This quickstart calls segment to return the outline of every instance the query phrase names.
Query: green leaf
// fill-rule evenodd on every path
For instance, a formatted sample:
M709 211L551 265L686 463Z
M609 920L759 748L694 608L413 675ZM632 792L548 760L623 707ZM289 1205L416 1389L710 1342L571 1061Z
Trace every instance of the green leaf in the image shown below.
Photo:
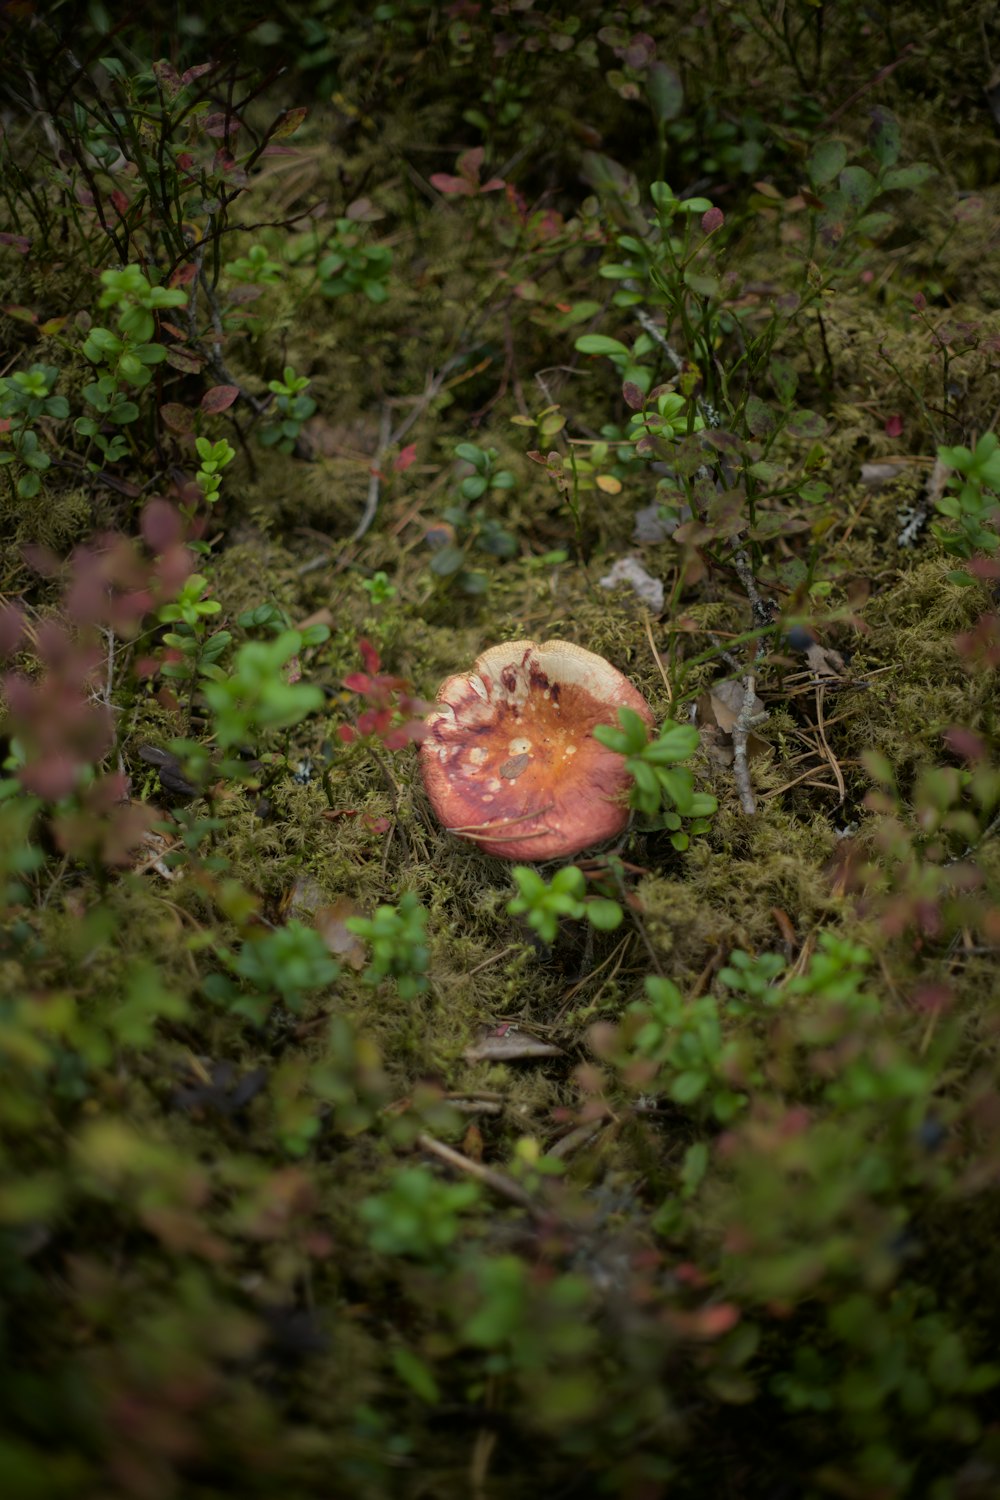
M871 117L872 121L868 137L869 147L882 169L891 168L899 158L901 144L900 129L895 117L887 110L879 106L872 110Z
M472 464L478 470L484 469L488 463L486 455L478 446L465 442L457 444L454 451L456 458Z
M465 561L465 555L461 548L449 545L442 548L433 554L430 563L430 570L436 577L450 577L461 569Z
M817 142L810 156L807 166L807 173L812 184L817 190L832 182L847 163L847 150L843 143L832 140Z
M608 931L613 930L620 926L624 916L623 909L617 901L603 898L595 898L586 903L586 916L592 926L602 931Z
M932 174L933 168L928 163L917 163L908 167L891 169L882 173L880 177L880 186L887 191L912 189L921 186Z
M440 1388L429 1366L407 1347L400 1346L393 1350L393 1364L396 1372L404 1382L421 1399L429 1404L437 1403L440 1398Z
M870 239L878 238L895 224L895 215L881 210L864 215L855 226L856 232Z
M605 355L615 357L629 357L629 349L618 340L599 334L586 334L579 337L575 342L574 347L578 352L595 355Z
M840 188L849 205L856 210L861 210L867 207L877 191L875 179L865 168L856 165L845 168L840 174L839 181Z
M669 1090L670 1096L676 1103L684 1105L692 1103L703 1093L708 1083L708 1077L705 1073L690 1070L681 1073L675 1078Z
M682 83L677 73L666 64L660 61L653 61L648 70L646 80L646 91L654 121L661 127L679 116L683 107L684 95Z

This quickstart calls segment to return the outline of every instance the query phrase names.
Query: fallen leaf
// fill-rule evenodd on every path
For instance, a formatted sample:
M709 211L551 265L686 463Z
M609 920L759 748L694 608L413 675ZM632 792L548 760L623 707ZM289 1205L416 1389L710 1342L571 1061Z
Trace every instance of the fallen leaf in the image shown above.
M814 676L826 679L841 679L847 674L847 665L841 654L833 648L825 647L814 641L805 652L807 662Z
M898 477L903 472L904 464L890 460L877 461L862 464L860 472L860 482L870 488L878 488Z
M466 1061L499 1061L506 1062L540 1057L561 1055L563 1049L533 1037L512 1026L505 1025L484 1030L477 1041L462 1053Z
M314 912L313 922L329 951L355 971L360 971L366 965L366 949L361 939L347 929L346 923L349 918L363 916L362 908L348 897L340 897L331 903L324 905Z
M716 768L725 769L732 765L734 757L732 731L743 708L745 693L742 683L734 679L722 679L712 684L709 690L702 694L697 703L697 720L701 734L702 743L711 762ZM767 742L751 732L747 740L747 759L752 759L768 748ZM754 694L751 713L755 715L766 713L764 703Z

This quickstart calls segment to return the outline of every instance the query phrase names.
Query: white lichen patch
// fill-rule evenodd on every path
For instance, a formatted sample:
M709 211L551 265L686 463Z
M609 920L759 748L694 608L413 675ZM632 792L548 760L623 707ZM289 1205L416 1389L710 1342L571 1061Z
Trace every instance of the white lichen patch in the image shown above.
M511 756L517 756L527 754L532 750L532 741L524 737L515 737L509 741L508 749Z

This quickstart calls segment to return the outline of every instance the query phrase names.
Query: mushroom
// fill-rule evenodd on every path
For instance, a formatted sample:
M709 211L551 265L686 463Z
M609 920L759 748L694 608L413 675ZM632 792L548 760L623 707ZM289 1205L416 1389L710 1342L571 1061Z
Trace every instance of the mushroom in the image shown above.
M621 755L601 745L592 732L596 725L616 723L619 706L634 709L651 728L654 719L647 704L631 683L602 657L573 644L554 639L541 644L521 639L486 649L469 672L448 678L439 688L420 749L424 783L437 816L449 831L500 857L537 862L571 855L619 834L629 818L626 795L631 782Z

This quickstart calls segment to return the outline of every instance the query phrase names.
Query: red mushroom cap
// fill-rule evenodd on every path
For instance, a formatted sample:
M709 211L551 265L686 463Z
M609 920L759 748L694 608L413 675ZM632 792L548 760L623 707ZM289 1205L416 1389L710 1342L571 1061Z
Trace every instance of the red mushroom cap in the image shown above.
M420 751L424 782L436 814L446 828L496 856L537 862L570 855L619 834L629 818L625 795L631 782L621 755L602 746L591 733L599 724L616 724L618 707L631 707L652 727L653 719L648 705L631 683L602 657L559 639L540 644L522 640L495 646L482 653L468 673L448 678L439 688Z

